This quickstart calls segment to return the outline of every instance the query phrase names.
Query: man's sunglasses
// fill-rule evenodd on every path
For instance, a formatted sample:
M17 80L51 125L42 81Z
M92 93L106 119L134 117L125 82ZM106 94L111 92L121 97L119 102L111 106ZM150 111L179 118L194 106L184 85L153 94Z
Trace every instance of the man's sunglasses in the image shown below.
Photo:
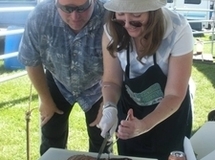
M61 5L58 1L58 0L57 1L56 6L62 10L63 12L68 13L73 13L71 12L75 11L79 13L85 12L91 5L92 4L92 0L89 0L84 4L80 6L74 6L76 7L69 5Z
M129 21L129 24L134 27L141 27L143 24L139 21ZM117 23L118 24L119 24L124 27L126 22L122 20L119 20L114 17L114 14L111 20L112 21Z

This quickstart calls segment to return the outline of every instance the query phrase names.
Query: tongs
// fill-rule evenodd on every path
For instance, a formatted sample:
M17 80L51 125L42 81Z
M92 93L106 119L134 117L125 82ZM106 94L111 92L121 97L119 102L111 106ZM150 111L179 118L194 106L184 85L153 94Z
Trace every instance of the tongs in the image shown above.
M100 160L102 154L107 143L110 138L110 135L109 130L106 134L101 146L97 156L97 160Z
M101 156L108 141L111 137L110 134L109 130L106 134L102 144L100 148L99 152L97 156L97 160L100 160ZM119 138L118 138L115 140L116 141L112 143L109 147L110 148L117 142ZM125 120L127 120L125 121L129 120L130 115L128 114Z

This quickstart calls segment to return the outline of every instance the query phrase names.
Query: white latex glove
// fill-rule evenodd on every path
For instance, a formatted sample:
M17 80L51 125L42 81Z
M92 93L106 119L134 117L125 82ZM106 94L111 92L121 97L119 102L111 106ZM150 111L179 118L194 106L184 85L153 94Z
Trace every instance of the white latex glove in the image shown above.
M103 109L102 116L102 117L98 125L98 126L101 130L101 132L102 130L101 135L104 139L106 134L109 130L109 132L111 137L112 137L116 130L118 124L118 120L117 113L118 113L116 107L109 106L109 107Z

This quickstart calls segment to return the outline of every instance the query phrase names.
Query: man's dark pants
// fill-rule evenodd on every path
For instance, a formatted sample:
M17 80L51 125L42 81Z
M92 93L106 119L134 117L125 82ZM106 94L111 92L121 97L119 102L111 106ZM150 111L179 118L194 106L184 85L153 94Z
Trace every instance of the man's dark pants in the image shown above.
M64 114L60 115L56 113L53 116L41 129L42 135L41 140L42 140L40 148L40 153L41 155L45 153L50 147L61 148L65 149L67 145L68 135L69 121L68 123L70 113L74 105L74 104L71 105L63 96L60 92L53 79L51 73L47 70L46 74L48 85L52 96L55 103L58 108L64 112ZM85 113L85 118L89 140L89 152L98 152L101 145L103 141L103 139L100 135L100 129L99 129L95 126L90 128L89 124L93 122L96 118L102 99L99 100L99 101L95 103L89 111ZM108 152L106 147L104 151L104 152ZM73 136L80 136L78 135L70 135ZM78 145L80 144L75 144Z

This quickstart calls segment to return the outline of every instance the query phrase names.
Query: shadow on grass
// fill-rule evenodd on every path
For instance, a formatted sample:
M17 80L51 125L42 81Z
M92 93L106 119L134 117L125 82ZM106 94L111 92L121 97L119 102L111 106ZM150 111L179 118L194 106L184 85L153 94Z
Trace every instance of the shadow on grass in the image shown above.
M7 106L7 108L13 107L15 105L19 103L24 103L24 101L27 101L28 104L29 100L29 97L22 97L24 98L15 99L4 102L1 102L0 104L0 108L2 108L6 106ZM35 95L32 95L32 101L36 101L38 99L38 95L37 94L33 94Z
M210 79L210 81L214 88L215 88L215 63L214 63L210 61L195 61L194 60L193 65L197 70L205 75L205 78L206 76L209 81Z

